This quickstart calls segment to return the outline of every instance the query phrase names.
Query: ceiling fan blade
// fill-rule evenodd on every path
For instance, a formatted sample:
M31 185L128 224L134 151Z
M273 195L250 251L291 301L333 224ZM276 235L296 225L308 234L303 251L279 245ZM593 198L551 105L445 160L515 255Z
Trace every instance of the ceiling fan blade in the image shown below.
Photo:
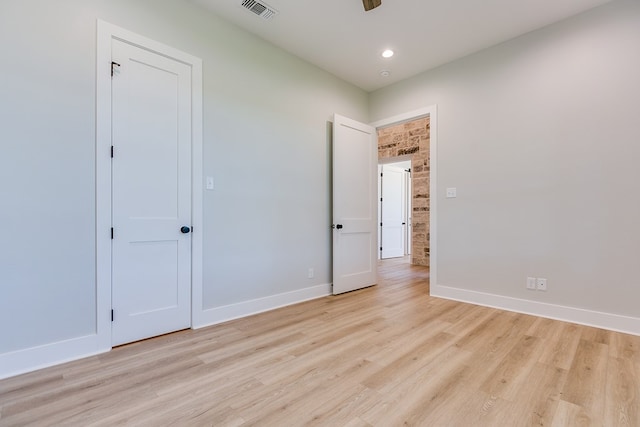
M365 11L369 11L381 5L382 1L383 0L363 0L363 3Z

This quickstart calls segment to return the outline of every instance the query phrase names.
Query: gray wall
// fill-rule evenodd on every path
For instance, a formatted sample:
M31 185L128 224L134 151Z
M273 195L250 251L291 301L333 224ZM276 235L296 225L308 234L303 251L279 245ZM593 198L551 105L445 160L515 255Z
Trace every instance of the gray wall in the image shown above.
M215 177L216 190L204 194L204 306L210 308L330 282L329 142L326 123L335 111L365 122L368 118L367 94L184 1L156 0L1 0L0 5L0 111L2 151L0 158L0 192L2 199L0 214L0 354L95 333L95 49L96 19L99 18L202 58L204 70L204 173ZM316 268L315 279L307 279L308 267Z
M640 2L630 0L617 1L375 92L370 97L371 120L378 120L431 104L438 104L438 177L437 212L437 268L440 285L640 318L640 284L637 273L640 242L640 168L637 163L640 158ZM525 289L526 276L547 277L548 292L532 292ZM446 187L457 187L457 199L444 199Z

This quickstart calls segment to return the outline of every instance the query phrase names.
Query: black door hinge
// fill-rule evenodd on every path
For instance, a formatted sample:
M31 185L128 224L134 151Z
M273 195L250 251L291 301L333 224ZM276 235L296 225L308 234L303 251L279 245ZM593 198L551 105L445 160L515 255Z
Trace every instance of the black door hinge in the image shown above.
M114 311L112 308L111 313L111 320L113 323L114 319Z
M112 226L111 231L111 239L114 239L114 229Z
M114 68L115 66L119 67L121 66L120 64L113 61L111 63L111 75L113 78L114 72Z
M110 155L112 159L114 156L114 146L112 145L110 149Z

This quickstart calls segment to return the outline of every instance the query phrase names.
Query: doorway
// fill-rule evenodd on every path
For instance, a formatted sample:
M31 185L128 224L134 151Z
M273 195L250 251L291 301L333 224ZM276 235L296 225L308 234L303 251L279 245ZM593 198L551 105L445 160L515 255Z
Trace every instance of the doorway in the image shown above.
M101 349L194 326L201 307L202 285L202 181L202 62L198 58L102 21L98 21L97 56L96 216L97 306L97 333Z
M379 226L378 236L379 242L379 259L385 259L402 257L411 255L411 159L379 164L378 184L379 192L378 222Z
M431 231L435 219L431 214L431 194L435 192L435 175L431 167L431 160L435 152L435 146L431 144L432 118L436 108L430 108L376 123L378 135L378 153L379 163L393 162L396 158L405 160L409 158L411 163L411 208L410 212L411 220L411 251L411 264L431 267L431 250L433 238Z

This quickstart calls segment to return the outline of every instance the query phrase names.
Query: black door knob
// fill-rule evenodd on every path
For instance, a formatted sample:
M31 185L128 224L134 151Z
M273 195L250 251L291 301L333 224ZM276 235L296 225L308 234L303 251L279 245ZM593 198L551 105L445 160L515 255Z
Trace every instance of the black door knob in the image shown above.
M342 229L343 227L343 225L341 224L337 224L336 227L338 229Z
M182 226L180 230L182 234L187 234L191 232L191 227L187 226Z

